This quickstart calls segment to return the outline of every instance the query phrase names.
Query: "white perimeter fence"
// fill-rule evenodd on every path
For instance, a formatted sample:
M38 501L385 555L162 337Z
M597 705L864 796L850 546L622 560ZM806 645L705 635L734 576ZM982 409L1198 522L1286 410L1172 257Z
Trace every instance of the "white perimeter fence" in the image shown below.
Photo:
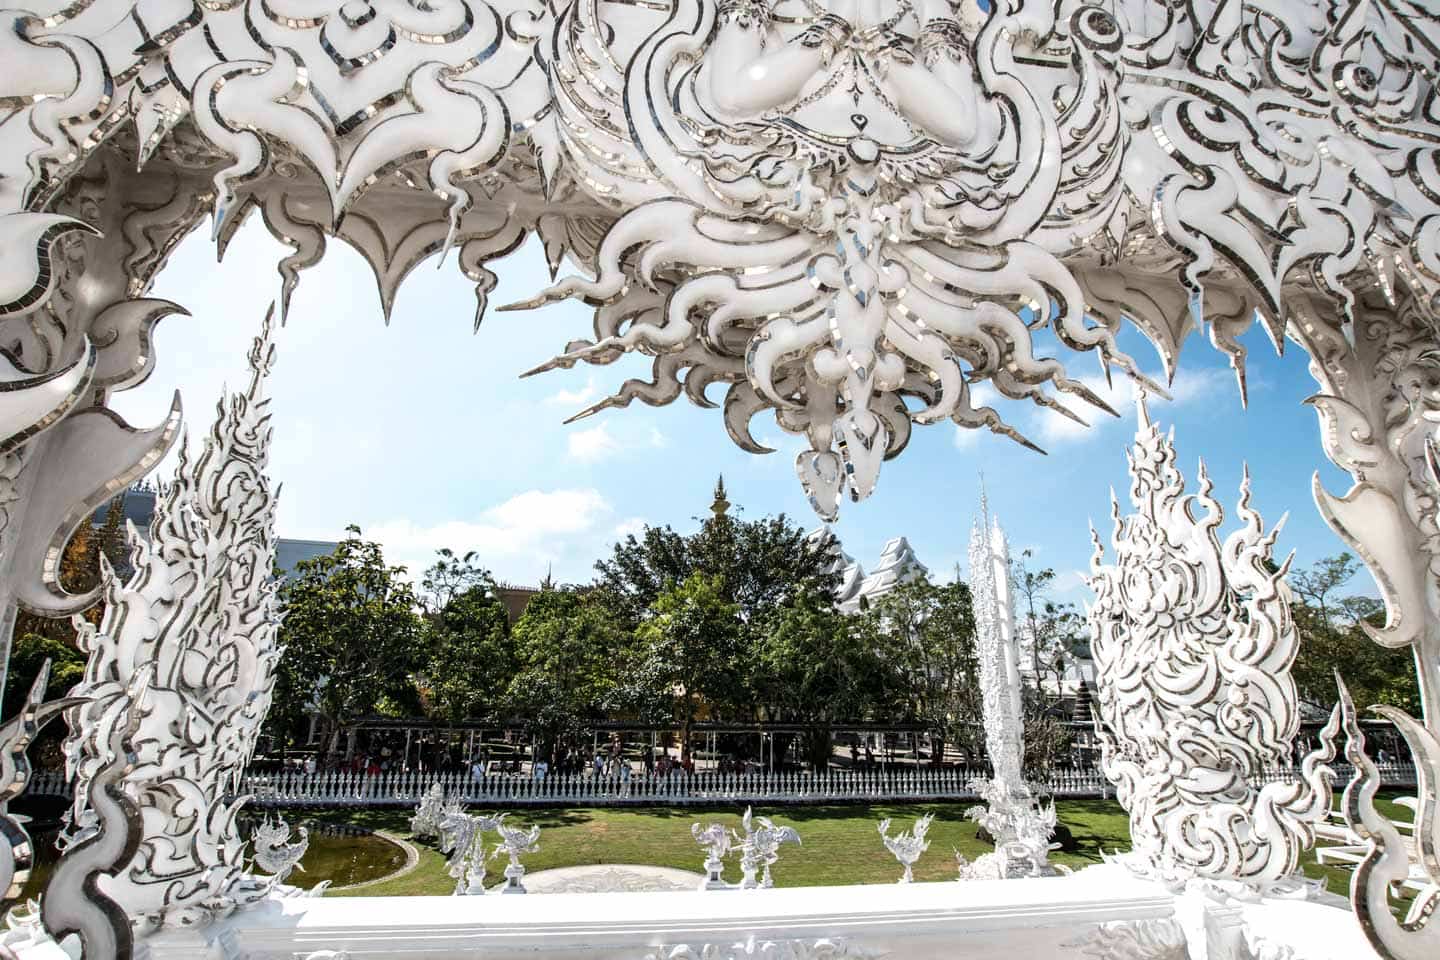
M508 773L476 778L467 773L392 772L377 774L338 772L307 774L302 772L252 773L243 778L240 793L252 795L252 807L413 806L437 782L449 798L483 806L514 806L713 805L739 803L826 803L978 799L971 782L990 775L983 769L921 767L883 770L834 770L822 773L784 772L735 774L674 772L666 776L547 775L541 779ZM1112 798L1114 790L1098 769L1058 770L1037 786L1057 798ZM35 795L69 796L70 788L62 773L42 772L35 775L28 790ZM1417 774L1412 764L1388 763L1378 765L1386 787L1415 787ZM1279 768L1265 773L1263 781L1295 779L1297 769ZM1348 781L1353 770L1347 765L1335 764L1339 786Z

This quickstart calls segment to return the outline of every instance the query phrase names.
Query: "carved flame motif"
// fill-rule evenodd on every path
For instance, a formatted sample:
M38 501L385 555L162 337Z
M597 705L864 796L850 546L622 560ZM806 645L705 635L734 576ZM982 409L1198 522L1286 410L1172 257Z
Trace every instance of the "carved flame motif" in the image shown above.
M596 305L594 342L580 341L537 370L611 361L632 350L656 357L653 383L631 382L581 416L638 399L661 405L685 392L703 406L710 383L726 382L725 423L736 443L753 452L769 452L750 435L749 420L772 408L781 427L808 440L795 469L819 515L834 518L842 491L859 501L873 490L882 461L907 445L912 422L982 426L1030 445L991 408L973 406L970 383L987 380L1005 397L1028 400L1074 416L1045 389L1048 385L1109 409L1056 361L1036 356L1030 327L1048 325L1061 342L1134 372L1133 362L1115 348L1112 329L1086 318L1084 294L1057 258L1031 236L1050 204L1063 203L1075 232L1101 230L1121 200L1116 161L1125 132L1113 111L1076 109L1047 122L1049 109L1010 72L1020 37L1049 33L1049 16L994 15L981 27L960 21L947 1L862 5L853 0L707 3L681 0L641 45L623 76L605 38L597 0L571 6L556 29L558 62L552 78L562 134L591 192L635 198L639 181L653 181L652 199L624 213L600 245L596 280L567 279L517 308L578 296ZM1099 58L1119 48L1120 34L1106 13L1092 8L1074 16L1068 37L1083 86L1103 88L1115 79Z
M88 784L108 762L110 731L133 722L136 760L120 784L143 820L143 837L129 865L115 876L108 891L132 918L143 924L195 924L265 895L270 886L246 876L235 817L247 798L235 795L270 701L278 655L273 523L275 499L265 474L271 430L264 381L273 361L269 316L250 354L252 377L248 390L224 404L197 460L191 463L182 454L174 480L159 496L149 542L129 530L135 573L125 585L118 582L102 557L108 604L99 628L77 619L80 643L90 656L80 687L91 700L68 714L71 733L65 744L68 771L78 782L65 844L77 847L100 828L88 798ZM149 677L145 697L132 701L125 693L135 677Z
M1296 690L1289 673L1299 643L1284 579L1289 560L1274 569L1271 553L1279 528L1266 533L1260 516L1251 508L1248 471L1242 483L1238 511L1243 524L1221 542L1216 535L1224 517L1201 461L1199 493L1187 496L1172 442L1148 418L1142 401L1136 439L1129 457L1133 513L1123 517L1113 500L1115 562L1108 565L1097 534L1090 583L1097 596L1089 617L1099 690L1099 730L1103 769L1129 814L1136 866L1174 881L1194 877L1270 885L1293 874L1300 852L1313 842L1313 823L1328 813L1338 712L1321 735L1322 746L1304 760L1301 781L1252 786L1265 766L1287 764L1299 721Z

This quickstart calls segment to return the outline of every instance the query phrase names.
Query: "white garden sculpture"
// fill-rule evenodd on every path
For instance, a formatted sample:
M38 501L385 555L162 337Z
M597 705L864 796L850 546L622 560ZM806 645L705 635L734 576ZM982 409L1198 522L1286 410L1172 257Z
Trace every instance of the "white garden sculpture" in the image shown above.
M706 852L705 866L706 877L701 885L700 890L712 890L727 889L730 887L723 878L724 862L732 847L732 832L721 823L712 823L702 828L699 823L693 823L691 829L693 838Z
M508 857L508 862L503 872L506 879L500 890L501 894L523 894L527 892L522 881L526 871L520 859L523 854L539 851L538 839L541 831L539 825L533 825L527 829L511 826L505 823L506 814L502 814L493 821L493 828L499 833L501 838L492 851L491 857L499 857L502 853Z
M774 886L770 868L778 861L779 847L783 844L802 845L798 831L792 826L777 826L769 817L753 815L752 808L747 807L741 819L743 834L733 836L741 851L740 863L742 874L741 889L768 888Z
M277 884L283 884L294 869L304 870L300 863L309 845L309 831L304 825L298 828L298 840L291 841L292 830L284 818L271 819L267 817L252 833L253 859L257 867L274 877ZM320 887L328 886L328 881L323 881Z
M411 835L417 839L439 839L441 821L446 811L445 787L439 783L434 783L416 806L415 812L410 821Z
M447 868L450 876L456 880L454 895L477 896L485 894L486 863L485 834L498 828L502 818L467 814L460 803L454 801L441 810L435 827L442 851L448 855Z
M913 865L930 846L926 836L934 817L933 813L927 813L916 820L910 831L903 831L893 837L889 835L890 818L882 819L878 825L878 831L886 847L902 865L903 873L899 883L913 883Z

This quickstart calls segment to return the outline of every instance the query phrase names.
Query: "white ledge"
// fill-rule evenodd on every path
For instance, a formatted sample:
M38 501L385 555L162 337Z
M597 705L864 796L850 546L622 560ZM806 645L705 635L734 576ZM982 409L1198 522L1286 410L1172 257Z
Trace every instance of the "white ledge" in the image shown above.
M1175 914L1175 898L1158 886L1136 880L1118 869L1095 868L1073 877L969 883L948 882L703 892L560 894L522 896L292 899L274 901L236 916L209 931L210 956L270 960L290 960L323 950L344 950L353 960L394 957L456 960L561 957L589 960L641 960L656 945L732 944L749 939L813 941L838 938L892 957L945 960L1004 949L1019 957L1050 956L1100 922L1154 920ZM193 934L151 937L145 942L152 960L198 956Z

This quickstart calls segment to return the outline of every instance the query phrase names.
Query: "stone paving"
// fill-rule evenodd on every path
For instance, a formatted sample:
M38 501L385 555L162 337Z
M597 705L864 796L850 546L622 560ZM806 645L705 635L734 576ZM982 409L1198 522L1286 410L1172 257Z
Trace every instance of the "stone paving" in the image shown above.
M625 865L599 864L548 869L525 875L525 888L531 894L562 893L650 892L696 891L703 882L703 875L677 869L642 865Z

